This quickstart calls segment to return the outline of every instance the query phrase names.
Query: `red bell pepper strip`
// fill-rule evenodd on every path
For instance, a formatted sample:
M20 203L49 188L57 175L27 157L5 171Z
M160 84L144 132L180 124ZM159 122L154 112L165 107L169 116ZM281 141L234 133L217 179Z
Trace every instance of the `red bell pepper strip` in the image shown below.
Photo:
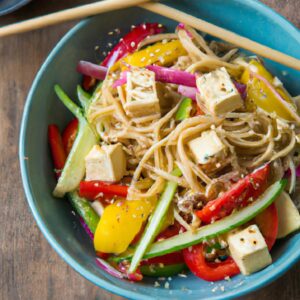
M66 154L68 155L71 150L72 147L76 137L78 129L78 119L73 119L67 126L63 132L62 137L62 141Z
M225 261L218 263L211 263L206 261L204 254L204 246L202 243L191 248L187 248L182 251L185 262L193 274L202 279L208 281L215 281L222 280L228 276L230 277L239 274L240 272L239 268L231 257L228 257Z
M48 126L48 139L51 150L55 171L57 178L61 175L61 172L64 166L67 156L64 149L62 139L59 130L57 126L53 124L52 124Z
M117 61L126 55L135 51L141 41L142 41L147 37L153 35L158 34L164 31L164 27L160 24L156 23L144 23L146 24L141 24L135 27L127 34L122 38L120 40L109 53L100 65L104 67L109 67L113 65ZM83 81L83 86L85 90L89 90L96 82L95 78L90 77L88 76L84 76Z
M258 226L265 240L269 250L270 251L275 243L278 231L278 216L277 209L274 203L273 203L266 209L261 213L255 217L254 221Z
M102 197L98 195L104 194L102 195L104 196L114 196L127 197L128 190L128 186L125 185L111 184L101 181L82 181L80 184L79 191L79 195L82 197L93 200Z
M207 224L231 214L234 209L246 206L264 192L267 187L267 183L268 175L270 171L270 166L267 164L248 175L244 178L238 181L230 190L226 192L218 198L212 201L208 202L204 208L196 212L197 216L202 220L202 222Z
M119 43L114 47L103 61L101 65L107 67L111 65L121 58L125 56L126 54L134 52L137 48L140 42L144 40L147 37L153 35L158 34L164 31L164 27L160 24L156 23L144 23L146 24L141 24L133 28L130 32L120 39ZM112 57L114 61L112 63ZM117 52L117 55L114 54Z

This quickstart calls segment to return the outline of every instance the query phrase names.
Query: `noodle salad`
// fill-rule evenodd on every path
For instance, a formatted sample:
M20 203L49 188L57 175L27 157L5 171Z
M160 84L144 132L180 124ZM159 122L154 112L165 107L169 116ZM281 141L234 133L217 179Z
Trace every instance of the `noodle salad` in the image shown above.
M57 181L53 194L60 198L67 196L94 245L97 264L111 275L139 282L145 276L157 277L177 275L188 270L203 280L212 281L222 280L241 273L247 276L272 264L271 250L276 241L300 229L300 214L292 199L300 173L299 164L300 118L297 107L300 97L292 97L279 79L267 70L262 60L255 56L246 56L233 46L217 41L207 41L191 27L179 23L174 33L164 33L164 26L156 23L147 23L136 26L115 45L100 65L84 61L78 62L77 71L83 75L83 83L76 88L80 106L72 102L59 85L54 86L57 96L75 116L60 135L57 125L49 125L48 135Z

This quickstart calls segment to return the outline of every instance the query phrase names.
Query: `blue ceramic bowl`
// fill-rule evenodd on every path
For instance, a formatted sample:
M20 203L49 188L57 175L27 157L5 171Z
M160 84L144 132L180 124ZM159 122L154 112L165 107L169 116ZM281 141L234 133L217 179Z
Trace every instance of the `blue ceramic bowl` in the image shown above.
M71 212L71 208L67 201L53 198L51 193L55 184L47 141L47 126L51 123L57 123L63 128L72 117L58 100L53 91L54 84L58 83L75 99L76 84L80 82L80 77L75 71L76 64L81 59L95 61L95 45L103 49L111 37L106 34L117 26L123 32L128 31L130 25L148 21L159 21L166 25L170 31L174 31L175 22L138 8L131 8L100 15L81 22L64 37L53 50L40 70L29 93L23 117L20 139L20 153L21 169L24 187L30 208L41 230L51 245L68 264L90 281L102 288L131 299L183 299L187 296L191 299L224 299L240 296L253 291L269 283L280 276L300 259L300 233L296 234L277 243L276 247L272 250L273 264L265 269L248 277L238 275L231 280L213 284L201 280L191 275L186 278L175 277L170 283L170 289L154 288L154 280L150 279L135 284L111 277L96 266L94 250L91 242ZM300 32L283 18L259 2L251 0L209 0L180 0L167 2L170 5L284 52L300 59ZM292 94L300 94L299 73L267 60L267 66L281 79ZM219 288L224 286L224 292Z
M32 0L0 0L0 15L2 15L7 14L16 10L20 8L30 2Z

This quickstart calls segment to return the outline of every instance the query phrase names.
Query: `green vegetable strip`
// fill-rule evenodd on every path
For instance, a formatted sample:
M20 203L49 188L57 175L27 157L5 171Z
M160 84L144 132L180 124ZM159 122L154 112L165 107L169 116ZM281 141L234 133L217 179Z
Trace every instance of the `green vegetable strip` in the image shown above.
M135 252L129 269L129 273L133 273L135 271L144 255L144 254L149 246L153 241L159 232L164 222L165 216L172 200L177 189L178 184L174 182L170 181L171 182L167 182L166 186L150 219L142 237L140 240ZM182 173L179 169L175 169L172 173L172 175L180 177Z
M80 121L83 119L85 120L80 107L75 104L67 95L62 89L59 85L55 85L54 88L55 91L58 97L67 108L73 113L76 118Z
M165 265L162 267L161 267L158 265L145 265L140 267L141 273L146 276L153 277L167 277L176 275L185 269L186 269L186 265L183 263L178 263L180 264Z
M263 195L250 205L212 224L201 227L195 232L188 231L175 236L153 244L142 258L145 259L156 257L181 250L190 246L196 245L204 241L228 232L246 223L268 207L281 193L286 185L287 181L288 180L284 179L275 183L266 190ZM130 254L126 256L114 258L114 261L130 260L132 256Z
M69 200L77 213L79 215L83 218L84 221L87 225L92 233L94 234L96 230L98 223L100 219L99 217L88 201L84 198L80 197L77 192L69 192L68 195Z
M180 104L175 116L175 118L177 121L181 121L190 117L190 114L192 110L192 99L188 98L184 98Z
M83 89L80 85L77 85L77 95L81 105L84 110L85 113L87 113L91 100L91 95L85 91Z
M57 84L55 90L59 98L72 113L78 118L79 122L79 127L77 135L71 151L68 157L64 168L53 193L54 196L58 197L62 197L68 192L73 191L77 188L85 173L85 163L84 159L93 146L97 144L98 138L94 133L92 129L82 114L81 110L64 92Z

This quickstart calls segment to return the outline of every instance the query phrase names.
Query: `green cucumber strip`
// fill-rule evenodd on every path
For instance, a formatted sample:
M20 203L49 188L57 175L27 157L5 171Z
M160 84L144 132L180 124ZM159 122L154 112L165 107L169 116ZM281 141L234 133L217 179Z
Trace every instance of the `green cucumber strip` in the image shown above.
M134 254L132 260L129 270L129 273L133 273L135 271L144 255L144 254L149 246L153 241L159 232L164 222L165 216L172 201L178 185L177 183L171 181L167 182L167 183L163 193L162 194L154 211L150 218L146 228L143 235L138 244ZM180 169L176 168L171 174L178 177L182 175Z
M95 211L91 206L88 200L79 196L77 192L72 192L68 193L68 198L71 203L77 214L81 216L93 234L95 233L98 223L100 219L96 212Z
M151 277L165 277L172 276L176 275L186 269L186 265L183 263L178 263L180 264L165 265L161 267L158 265L146 265L140 266L140 270L143 275Z
M192 99L188 98L184 98L181 102L175 116L175 118L177 121L181 121L190 117L190 115L192 108Z
M91 100L92 95L91 95L87 92L83 90L83 88L79 85L77 85L77 95L82 108L83 108L85 113L86 113L89 107Z
M188 231L175 236L153 244L150 247L143 257L145 259L161 256L170 253L182 250L183 249L200 243L230 231L248 222L265 209L280 195L287 183L286 179L278 181L271 186L255 201L250 205L212 224L201 227L195 232ZM114 261L118 262L124 260L129 260L133 257L129 254L121 257L114 257Z
M54 197L62 197L68 192L74 191L78 186L85 174L85 163L84 159L94 145L96 145L98 141L98 138L95 134L82 114L81 110L63 91L60 87L56 85L55 90L59 98L74 115L78 118L79 122L79 126L77 135L71 151L68 157L64 167L61 175L53 192Z

